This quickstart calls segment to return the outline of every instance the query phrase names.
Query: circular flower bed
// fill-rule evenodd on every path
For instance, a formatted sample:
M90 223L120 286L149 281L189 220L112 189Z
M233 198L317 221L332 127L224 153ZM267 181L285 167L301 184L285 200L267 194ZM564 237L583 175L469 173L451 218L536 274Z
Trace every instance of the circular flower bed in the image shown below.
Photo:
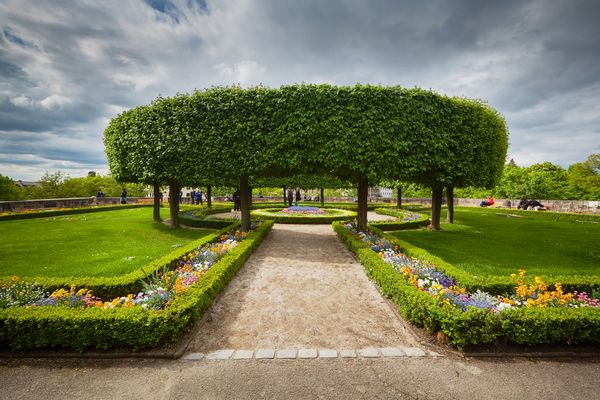
M315 207L294 206L286 208L275 208L259 209L251 211L251 214L254 219L272 220L278 223L287 223L328 224L334 221L350 220L356 216L355 212L350 210L336 209L326 209Z
M280 211L283 213L290 214L313 215L322 215L326 213L325 210L317 207L309 206L293 206L291 207L285 208Z

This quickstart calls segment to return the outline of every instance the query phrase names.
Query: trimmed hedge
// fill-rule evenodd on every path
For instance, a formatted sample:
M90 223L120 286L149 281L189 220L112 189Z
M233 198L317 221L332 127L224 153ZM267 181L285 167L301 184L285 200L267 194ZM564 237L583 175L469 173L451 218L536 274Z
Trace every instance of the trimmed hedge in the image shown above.
M143 266L145 273L140 269L120 276L110 277L62 277L58 278L44 277L36 277L26 278L25 280L38 283L44 287L49 292L62 288L67 288L73 285L79 288L86 288L90 290L97 296L103 298L114 298L123 296L129 293L137 293L143 288L140 281L148 275L165 267L172 268L181 257L198 247L216 240L223 234L236 227L240 221L230 223L224 228L212 234L190 242L181 247L176 249L162 257ZM0 284L10 282L11 277L0 278Z
M287 216L265 215L260 212L263 210L253 210L251 213L252 218L256 220L270 220L277 223L292 224L329 224L335 221L343 221L352 219L356 217L356 213L350 210L343 210L344 212L340 215L293 215ZM265 209L264 211L269 211L269 209Z
M453 306L442 306L432 297L414 287L397 271L374 252L361 240L355 237L339 222L335 222L333 226L340 239L361 261L369 277L375 281L383 294L397 303L403 316L417 325L422 326L430 333L441 331L447 335L451 344L462 350L466 346L490 343L501 341L530 345L553 343L566 343L570 344L583 343L600 344L600 311L595 309L573 308L527 308L507 310L497 314L484 310L471 307L464 312Z
M76 214L89 213L107 211L119 210L146 207L153 207L153 204L131 204L127 205L115 205L109 206L87 207L63 210L52 210L28 213L24 213L4 215L0 216L0 221L19 220L23 219L40 218L58 216Z
M421 214L421 218L417 220L405 222L400 221L384 222L377 222L371 223L371 225L383 231L392 231L408 229L416 229L422 227L428 226L430 222L429 215ZM376 208L374 210L377 214L386 215L392 216L398 218L403 218L403 211L395 208Z
M205 228L220 229L227 227L235 222L239 223L239 220L231 219L214 220L206 219L202 219L205 217L211 215L228 212L231 208L227 206L212 206L214 207L200 209L192 212L188 211L180 212L178 216L179 222L184 225L188 226Z
M106 310L97 308L79 309L56 307L23 307L0 310L0 348L8 348L14 351L54 348L66 348L82 351L89 348L104 349L119 347L131 348L137 350L173 341L195 320L199 319L221 291L235 275L272 227L272 222L265 222L247 236L248 237L216 263L199 281L177 297L167 309L158 311L148 311L138 307L110 309Z

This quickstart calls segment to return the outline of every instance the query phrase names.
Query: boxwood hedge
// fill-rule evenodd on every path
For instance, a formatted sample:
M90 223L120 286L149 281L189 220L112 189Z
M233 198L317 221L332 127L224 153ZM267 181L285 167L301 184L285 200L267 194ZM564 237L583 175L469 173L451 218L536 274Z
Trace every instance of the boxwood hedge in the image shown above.
M0 348L8 348L14 351L55 348L66 348L81 351L92 348L107 349L118 347L130 348L136 350L175 340L193 321L198 319L241 267L272 227L272 222L264 222L243 241L214 265L199 281L177 297L167 309L158 311L148 311L138 307L110 309L106 310L97 308L79 309L59 307L25 307L5 309L0 310Z
M126 205L96 206L97 207L85 207L68 209L60 210L62 209L40 211L36 211L3 215L0 215L0 221L19 220L23 219L40 218L58 216L76 214L89 213L107 211L119 210L144 207L152 207L152 204L128 204Z
M590 308L523 308L503 311L499 314L471 307L465 312L453 306L442 306L432 297L416 288L358 238L354 237L340 222L333 222L334 229L344 244L355 253L363 265L369 277L375 281L383 294L397 303L403 316L417 325L422 326L430 333L441 331L447 335L451 344L460 349L470 345L477 345L500 341L528 345L555 343L577 344L581 343L600 344L600 311ZM412 257L417 255L424 256L428 255L425 251L412 246ZM400 243L401 251L406 250L404 243ZM444 267L451 265L446 263Z

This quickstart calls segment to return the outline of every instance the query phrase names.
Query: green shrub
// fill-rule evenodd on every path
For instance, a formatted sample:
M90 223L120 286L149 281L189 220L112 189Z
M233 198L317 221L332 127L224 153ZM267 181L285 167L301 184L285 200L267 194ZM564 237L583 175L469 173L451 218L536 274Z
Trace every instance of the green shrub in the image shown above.
M401 314L410 321L432 333L440 331L448 335L449 342L461 350L467 346L504 341L528 345L534 345L550 343L600 343L600 311L592 308L528 308L511 310L495 314L491 312L471 307L465 312L451 306L440 305L437 300L412 285L398 272L374 252L361 240L355 237L340 222L334 222L333 226L340 239L359 258L369 277L375 281L383 295L391 299L398 304ZM450 265L420 249L396 239L401 251L413 257L421 257L433 262L441 269L448 268L466 279L472 278L463 271L455 269ZM384 235L380 230L373 229L374 233ZM450 275L449 270L443 270Z
M124 347L136 350L175 340L190 323L201 316L261 242L272 226L271 222L263 223L235 248L221 259L195 284L184 293L177 297L168 309L157 311L150 311L137 307L131 308L99 309L95 308L81 309L54 307L21 307L0 310L0 348L8 348L14 351L55 348L67 348L82 351L89 348L106 349L117 347Z

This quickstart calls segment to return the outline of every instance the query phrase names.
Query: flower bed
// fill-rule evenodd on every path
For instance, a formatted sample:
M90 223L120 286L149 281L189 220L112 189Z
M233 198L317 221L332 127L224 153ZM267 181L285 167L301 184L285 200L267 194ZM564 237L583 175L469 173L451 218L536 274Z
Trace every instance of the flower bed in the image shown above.
M494 295L498 295L509 292L514 289L515 281L510 277L506 276L475 276L412 244L396 238L390 238L390 240L394 240L404 253L412 257L422 259L436 265L437 269L443 271L457 281L458 284L471 292L479 290L487 292ZM600 292L600 276L582 276L572 275L570 276L563 276L541 277L543 280L557 282L561 282L563 291L574 292ZM370 224L371 230L384 238L386 235L378 224Z
M323 215L327 213L323 208L308 206L293 206L291 207L285 208L281 210L281 213L287 214L302 215Z
M320 209L316 207L291 207L287 208L272 208L251 210L251 214L254 219L261 220L272 220L278 223L309 224L319 224L330 223L334 221L340 221L349 220L355 217L356 213L350 210L336 209ZM318 213L315 209L319 210Z
M518 274L511 275L515 285L514 289L510 295L497 296L478 290L474 293L468 293L466 289L459 286L457 282L430 262L416 258L412 258L401 252L395 240L388 240L370 232L358 232L353 222L343 225L364 242L387 263L407 278L409 282L419 289L427 293L442 303L455 306L464 311L470 306L496 312L515 307L543 307L556 306L579 307L600 307L600 299L593 299L586 293L565 293L560 282L554 284L555 290L549 290L547 284L539 277L535 277L534 282L530 284L526 282L524 270L520 270Z
M223 238L213 245L199 248L179 260L177 270L165 274L157 273L156 278L147 282L147 289L139 295L122 296L106 303L96 298L88 291L75 289L56 291L46 301L53 303L0 309L0 347L7 347L13 350L26 350L55 347L64 347L79 350L90 348L107 349L113 347L126 347L136 349L153 346L162 342L175 340L191 321L198 319L259 244L272 226L272 222L264 222L243 240L239 236Z
M600 310L597 300L584 293L564 293L559 286L552 292L540 279L529 284L525 282L524 272L514 276L515 289L513 293L502 296L493 296L482 291L471 293L459 286L453 278L445 274L429 262L409 257L401 253L398 244L371 233L360 233L347 224L334 223L334 228L343 242L358 256L369 276L377 282L383 294L397 302L403 315L411 321L433 333L440 331L447 335L451 343L460 348L470 345L488 343L500 340L529 345L549 343L587 343L600 344Z
M109 300L103 300L93 294L92 290L85 288L77 289L75 285L71 285L69 290L62 288L54 291L50 294L44 291L38 283L21 281L16 276L12 277L12 282L7 285L0 286L0 308L4 308L24 306L34 307L45 306L63 306L79 308L95 307L102 308L132 307L139 306L145 309L159 310L169 306L177 295L186 291L196 282L222 257L234 248L247 236L247 232L236 231L235 233L221 235L216 242L203 245L192 250L176 262L177 268L171 271L167 266L159 271L155 271L141 282L143 289L135 295L131 293Z
M97 296L103 298L112 298L125 296L129 293L137 293L143 289L141 282L148 274L153 274L165 268L174 269L179 259L186 254L198 247L214 241L221 235L235 228L240 221L229 221L227 226L212 234L190 242L183 246L176 249L162 257L147 264L142 269L133 271L122 275L111 277L79 277L75 278L53 277L40 277L30 278L31 281L35 281L47 292L51 292L63 288L67 288L73 285L80 288L84 287L91 291ZM0 286L6 286L11 283L12 279L9 275L8 277L0 277Z

